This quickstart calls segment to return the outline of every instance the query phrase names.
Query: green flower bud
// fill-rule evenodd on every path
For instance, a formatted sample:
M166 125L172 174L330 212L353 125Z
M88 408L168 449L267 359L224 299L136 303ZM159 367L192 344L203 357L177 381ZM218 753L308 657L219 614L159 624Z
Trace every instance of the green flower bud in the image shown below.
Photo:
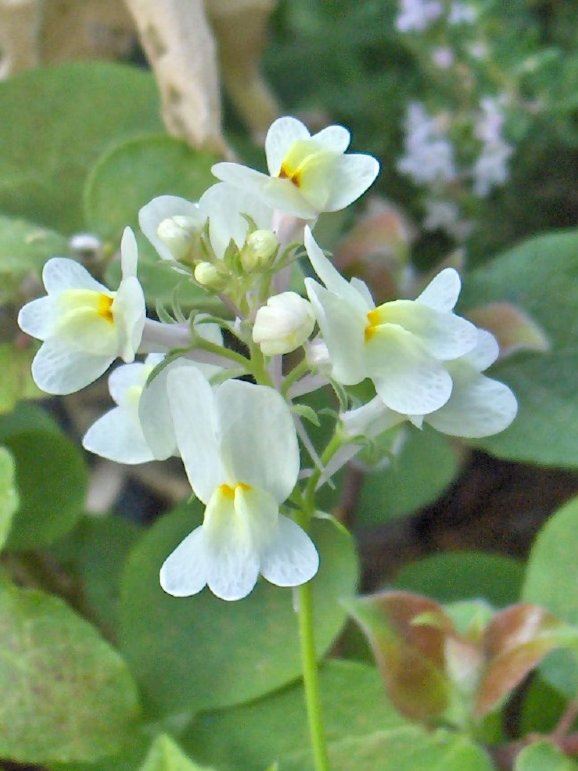
M279 245L276 236L272 231L266 230L256 230L248 236L240 256L242 265L245 271L250 272L266 268L275 256Z
M216 266L208 262L201 262L195 267L194 274L195 280L203 287L216 291L220 291L224 286L226 282L226 277L220 272Z

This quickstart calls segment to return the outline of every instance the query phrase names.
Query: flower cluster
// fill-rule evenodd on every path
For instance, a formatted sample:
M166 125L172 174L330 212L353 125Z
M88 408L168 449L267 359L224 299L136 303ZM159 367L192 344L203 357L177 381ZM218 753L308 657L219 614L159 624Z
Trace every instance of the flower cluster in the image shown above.
M92 425L83 439L87 450L118 462L132 464L180 456L194 493L205 506L204 521L168 556L160 571L161 586L173 596L191 596L206 587L223 600L237 600L250 593L260 574L271 583L288 588L311 580L320 561L307 527L316 512L315 493L345 462L382 432L407 420L419 428L424 423L453 436L482 437L505 429L516 415L516 400L508 387L482 374L498 356L495 338L454 313L461 282L455 269L442 270L415 300L395 300L376 306L367 286L359 279L345 280L316 242L313 233L319 215L349 206L371 185L378 172L378 161L367 155L346 153L350 133L336 125L312 135L294 118L281 118L271 126L266 141L268 175L234 163L219 163L212 169L219 180L195 203L171 196L156 197L139 212L140 230L170 267L220 301L221 311L211 315L179 309L178 320L146 318L144 296L136 276L137 242L128 228L121 242L122 282L115 293L96 281L75 261L57 258L48 261L43 274L47 295L24 306L18 319L23 330L43 341L33 364L33 375L40 388L57 395L74 392L94 381L120 356L126 363L113 369L108 386L115 406ZM312 409L299 401L304 394L332 387L340 399L332 437L320 457L302 421ZM361 404L351 387L366 382L369 399ZM300 259L309 276L298 286ZM312 458L310 468L301 459L305 452ZM134 363L137 352L147 357Z

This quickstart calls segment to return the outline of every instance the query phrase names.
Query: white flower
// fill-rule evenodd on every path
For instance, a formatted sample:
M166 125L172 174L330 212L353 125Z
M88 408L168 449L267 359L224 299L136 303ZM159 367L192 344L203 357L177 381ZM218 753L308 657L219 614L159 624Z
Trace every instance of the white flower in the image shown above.
M32 364L32 375L39 388L51 394L68 394L79 390L97 379L119 355L126 362L132 362L141 340L145 319L145 304L143 292L136 276L137 250L135 238L130 228L126 228L121 242L122 278L118 291L114 292L98 282L77 262L63 258L51 258L43 269L43 279L48 295L26 304L20 311L18 322L23 331L44 341Z
M445 46L436 48L432 53L432 62L441 69L449 69L454 63L455 59L454 54L451 48Z
M458 2L452 2L448 16L448 23L451 25L466 24L470 24L476 21L477 15L477 11L475 7L466 3Z
M405 123L405 138L404 145L405 153L396 166L401 173L410 176L415 183L428 185L443 184L453 181L457 175L454 159L454 150L439 117L433 117L429 115L422 103L412 102L408 107Z
M395 21L396 28L401 32L423 32L436 20L443 14L443 4L437 0L400 0L400 9Z
M259 229L271 229L272 211L258 198L246 191L221 183L209 187L197 204L175 196L160 196L153 199L139 211L139 221L141 229L163 260L185 260L194 246L196 237L204 227L208 219L211 245L217 257L222 258L232 239L241 250L244 245L249 228L249 223L246 217L250 217Z
M427 230L433 231L438 229L442 229L449 235L459 241L465 240L471 233L474 224L470 221L462 219L460 210L458 206L455 202L432 198L428 198L424 203L426 215L423 221L423 227Z
M169 397L178 444L193 491L206 506L203 524L192 532L167 559L161 569L160 578L163 589L174 596L189 596L200 592L207 583L213 593L225 600L241 599L251 592L260 573L269 581L280 586L295 586L310 580L318 569L318 554L308 535L293 521L279 513L279 506L288 497L297 481L299 469L299 454L296 433L288 406L277 392L266 387L231 379L213 390L199 371L181 369L170 373L168 380Z
M438 409L449 400L452 388L452 381L444 362L459 358L473 349L477 341L476 326L452 313L460 291L460 281L456 270L447 269L439 273L415 301L401 300L386 303L376 308L366 285L357 278L347 282L326 258L306 227L305 243L310 260L324 287L308 277L305 282L323 338L328 348L332 364L332 378L345 385L353 385L368 377L372 380L380 397L389 408L404 414L426 414Z
M117 406L98 419L88 430L83 439L85 449L100 456L119 463L136 464L165 459L176 453L176 440L169 408L167 389L167 378L170 371L184 367L196 368L208 378L222 370L218 366L194 362L181 357L165 366L147 386L147 381L154 368L164 360L165 354L152 353L148 355L144 362L133 363L117 367L109 376L109 392ZM223 341L221 331L217 324L202 323L203 313L195 318L195 331L203 338L222 345Z
M267 134L265 146L269 175L234 163L217 163L212 170L215 176L247 192L252 192L273 208L304 219L315 219L320 213L342 210L363 194L376 178L380 167L377 160L366 154L344 154L350 142L349 132L342 126L330 126L312 136L301 122L291 117L282 117L273 122Z
M315 317L310 303L296 293L289 291L271 297L267 300L267 304L261 307L257 312L253 329L253 339L260 347L263 353L270 356L288 353L300 347L312 333L315 323Z
M429 414L408 416L411 421L419 427L424 421L442 433L465 438L480 438L496 434L507 428L515 418L517 411L517 401L509 386L481 374L498 358L499 348L494 336L484 330L477 330L477 342L474 349L462 357L445 365L454 382L451 397L443 407ZM342 415L342 426L349 437L363 436L374 438L384 431L402 422L408 417L387 408L381 398L377 396L365 405Z
M139 404L147 379L156 365L164 358L164 354L150 354L143 363L137 362L117 367L111 374L108 381L110 394L117 406L98 419L88 430L83 439L83 447L90 452L119 463L138 464L154 460L154 456L144 436L139 415Z

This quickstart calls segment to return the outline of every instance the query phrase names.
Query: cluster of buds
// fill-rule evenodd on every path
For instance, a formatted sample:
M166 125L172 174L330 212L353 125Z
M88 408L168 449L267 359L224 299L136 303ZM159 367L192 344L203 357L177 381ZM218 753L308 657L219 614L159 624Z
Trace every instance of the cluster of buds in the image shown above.
M370 155L348 154L349 132L335 125L311 136L303 124L288 116L273 123L266 138L268 175L234 163L218 163L212 170L219 180L195 203L167 195L154 199L139 212L140 228L164 261L221 302L222 312L210 316L192 310L187 321L159 320L146 317L144 296L136 276L137 244L128 228L121 243L123 277L117 293L98 283L75 260L49 259L43 274L47 296L28 303L19 314L20 328L43 341L32 368L38 386L51 394L68 394L87 386L105 372L118 356L127 362L115 368L109 378L110 394L116 405L88 430L83 443L88 450L118 462L131 464L180 456L194 493L206 506L203 522L167 557L160 574L162 587L173 596L190 596L207 587L225 601L240 599L252 590L260 574L278 586L294 587L312 579L318 568L318 553L306 529L316 512L315 493L340 467L383 432L407 420L420 428L424 422L455 436L478 437L504 430L516 415L516 400L508 387L482 374L499 353L493 336L453 313L461 285L455 269L442 270L415 300L395 300L376 306L367 286L359 279L345 280L317 244L313 232L320 214L345 208L366 191L376 177L380 166ZM311 410L299 401L302 396L328 386L340 396L333 435L320 458L301 419ZM296 286L296 263L307 256L309 277ZM366 381L370 398L363 405L350 387ZM311 458L311 468L301 461L306 452ZM147 355L142 362L133 362L136 354Z

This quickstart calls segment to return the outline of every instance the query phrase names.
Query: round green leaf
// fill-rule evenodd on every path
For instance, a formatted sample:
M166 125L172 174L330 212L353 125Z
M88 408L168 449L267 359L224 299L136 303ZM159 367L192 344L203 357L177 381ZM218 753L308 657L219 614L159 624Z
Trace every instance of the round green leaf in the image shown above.
M35 346L24 348L17 347L14 343L9 342L0 344L0 371L2 375L0 382L0 414L10 412L21 399L39 398L47 395L38 389L32 378L31 371L32 360L36 351Z
M514 771L576 771L578 768L578 764L565 755L548 741L539 741L523 749L516 760Z
M24 217L67 233L83 228L81 191L86 173L106 146L111 140L161 128L156 89L152 76L133 67L101 62L79 62L28 71L0 83L0 111L3 117L0 127L0 209L8 213Z
M26 763L65 762L79 760L94 760L117 751L129 738L139 712L136 688L123 660L98 634L89 624L80 618L60 600L38 591L24 590L2 585L0 589L0 695L0 757Z
M0 215L0 301L6 301L18 287L23 276L29 273L39 275L46 260L53 256L62 256L68 253L67 239L55 232L39 226L23 219Z
M576 589L578 578L578 498L575 498L560 509L548 520L538 535L530 554L522 595L523 601L543 606L561 619L578 626L578 596ZM541 672L545 679L570 697L574 697L578 683L578 664L573 656L566 652L555 652L542 665Z
M214 764L221 771L243 771L250 768L263 769L276 760L294 751L295 747L307 746L309 741L303 686L299 683L253 703L225 710L201 714L181 736L181 742L190 754L202 762ZM352 662L329 660L320 668L320 685L326 734L329 741L336 741L344 736L364 736L374 731L400 727L406 722L387 699L380 677L375 668Z
M241 703L268 693L298 677L301 670L296 616L292 606L293 593L260 580L249 597L237 602L225 602L214 597L207 589L192 598L176 598L166 595L160 587L158 575L161 563L198 522L199 508L195 517L189 508L181 508L164 517L145 534L129 558L121 588L121 645L142 688L149 710L164 712L206 709ZM326 651L344 624L345 614L339 600L353 596L357 577L357 563L351 539L328 522L315 522L313 537L321 555L321 568L313 583L316 639L319 655Z
M27 405L10 415L0 417L0 440L10 451L14 457L16 465L16 484L20 503L14 517L7 544L9 549L33 549L47 545L71 529L82 512L87 489L87 471L80 451L62 432L43 410Z
M13 457L6 448L0 446L0 550L5 545L11 525L13 515L18 507L18 494L15 487L15 465Z
M366 474L356 510L356 523L363 525L373 525L391 518L412 512L436 500L457 475L459 467L457 455L446 437L427 428L422 431L411 430L398 456L394 457L388 468Z
M390 731L382 731L358 738L346 738L331 744L329 748L329 763L332 771L411 771L431 771L438 769L445 771L493 771L494 767L484 750L465 736L454 734L440 730L432 734L418 728L408 727ZM303 752L280 763L279 771L313 771L313 764Z
M119 143L105 152L88 177L84 192L84 207L88 227L106 239L117 244L125 226L130 225L136 230L139 244L139 277L146 293L152 303L157 300L170 301L175 286L180 285L186 287L186 297L190 300L206 297L196 286L183 281L183 277L171 270L167 264L162 262L150 244L138 230L138 210L156 196L167 194L184 197L190 200L197 200L207 188L216 182L210 171L218 157L193 149L182 141L163 135L138 137ZM112 285L118 282L118 264L112 263L108 277Z
M463 300L464 304L471 308L495 301L508 301L526 311L545 331L552 348L546 353L526 353L515 356L492 369L492 375L508 384L517 396L519 403L519 414L507 431L475 443L500 457L542 464L567 467L578 465L578 412L576 408L576 394L578 390L578 348L575 343L578 332L578 231L573 230L537 237L525 242L472 273L467 279Z
M499 608L518 602L525 569L520 561L501 555L478 552L454 552L434 555L404 566L397 575L394 582L395 587L417 593L425 594L442 602L450 602L469 599L485 599L491 606Z

